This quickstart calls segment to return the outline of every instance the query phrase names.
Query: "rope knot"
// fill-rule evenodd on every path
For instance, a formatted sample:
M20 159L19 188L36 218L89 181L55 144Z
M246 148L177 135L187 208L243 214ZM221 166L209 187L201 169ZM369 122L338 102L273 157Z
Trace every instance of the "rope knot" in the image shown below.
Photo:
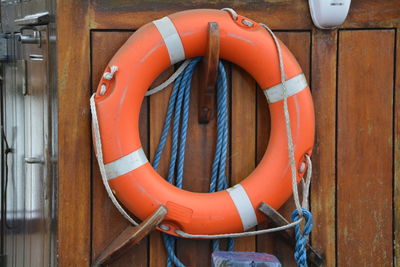
M110 67L110 72L106 72L103 74L103 78L107 80L109 80L113 79L115 72L119 71L118 70L118 67L114 65Z
M305 222L304 228L301 230L300 224L295 225L295 237L296 241L295 250L294 256L299 267L307 267L307 263L306 246L308 242L308 236L310 235L313 225L313 218L312 214L309 210L302 208L302 216L297 209L293 211L291 218L294 222L304 217Z

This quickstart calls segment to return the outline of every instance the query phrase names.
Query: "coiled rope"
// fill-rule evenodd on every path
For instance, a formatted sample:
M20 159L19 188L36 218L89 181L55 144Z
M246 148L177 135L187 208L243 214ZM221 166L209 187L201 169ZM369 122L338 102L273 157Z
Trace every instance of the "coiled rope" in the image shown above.
M295 228L295 238L296 240L294 256L297 263L299 267L307 267L307 262L306 247L308 240L308 236L310 235L313 225L313 217L310 211L306 209L303 208L302 210L305 221L304 229L302 230L300 229L300 225L296 225ZM301 216L298 212L297 208L291 215L291 219L294 220L298 220Z
M172 122L172 136L171 155L167 179L169 183L174 184L179 188L182 188L183 174L187 131L189 115L190 93L190 88L193 72L200 58L196 58L189 61L184 68L181 74L177 76L170 98L164 124L159 143L153 162L153 168L157 169L159 165L164 148L166 144L168 134ZM228 98L226 73L223 65L220 61L218 66L217 87L217 136L216 149L214 159L212 166L210 187L209 192L214 192L226 189L228 186L225 173L228 141ZM179 267L184 267L184 264L175 256L175 245L176 237L164 233L163 237L168 256L167 263L168 267L172 266L172 263ZM213 240L213 251L219 250L219 240ZM228 250L233 250L234 246L233 238L230 238L228 244Z

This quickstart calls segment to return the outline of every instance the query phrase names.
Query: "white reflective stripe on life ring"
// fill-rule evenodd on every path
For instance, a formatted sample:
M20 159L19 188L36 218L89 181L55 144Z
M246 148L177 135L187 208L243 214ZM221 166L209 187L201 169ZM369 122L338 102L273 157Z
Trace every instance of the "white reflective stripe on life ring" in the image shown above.
M290 79L285 81L285 85L287 90L287 97L293 96L294 95L298 93L304 89L308 87L307 81L303 73L300 74ZM283 91L283 87L282 83L276 85L265 90L264 91L265 97L266 95L269 104L274 103L280 101L284 99Z
M185 59L185 54L182 42L178 33L172 21L168 17L164 17L160 19L153 22L160 33L162 37L167 48L170 59L172 65L176 63Z
M139 149L131 153L112 162L104 165L105 170L106 174L107 180L109 180L113 179L130 172L140 167L146 163L148 162L148 160L142 148L139 148Z
M241 219L243 227L243 231L245 231L257 225L258 224L256 214L253 207L251 202L245 190L242 185L238 184L228 189L227 190L235 205Z

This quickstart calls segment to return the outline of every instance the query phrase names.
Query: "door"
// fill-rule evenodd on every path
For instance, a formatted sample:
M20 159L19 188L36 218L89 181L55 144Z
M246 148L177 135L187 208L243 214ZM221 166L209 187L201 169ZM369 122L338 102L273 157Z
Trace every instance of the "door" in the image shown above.
M3 95L2 126L4 130L3 141L2 210L3 243L2 250L7 266L51 266L55 264L54 244L55 195L54 164L52 131L53 123L49 75L49 49L48 26L23 27L20 32L9 33L9 60L3 63Z

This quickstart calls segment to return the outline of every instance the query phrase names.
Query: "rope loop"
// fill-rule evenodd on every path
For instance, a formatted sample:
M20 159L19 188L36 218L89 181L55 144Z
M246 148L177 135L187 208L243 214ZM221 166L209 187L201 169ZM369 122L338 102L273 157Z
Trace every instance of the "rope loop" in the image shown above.
M296 241L294 257L299 267L307 267L307 261L306 246L308 242L308 236L310 235L313 225L313 218L312 214L309 210L303 208L301 216L296 208L291 215L291 220L296 221L303 217L305 222L303 229L301 227L298 223L294 228L295 232L295 237Z
M220 10L224 11L228 11L226 12L230 13L231 17L236 21L238 18L238 14L234 9L230 8L223 8Z
M107 80L112 80L114 76L115 72L119 71L118 70L118 67L114 65L110 67L110 72L106 72L103 74L103 78Z

